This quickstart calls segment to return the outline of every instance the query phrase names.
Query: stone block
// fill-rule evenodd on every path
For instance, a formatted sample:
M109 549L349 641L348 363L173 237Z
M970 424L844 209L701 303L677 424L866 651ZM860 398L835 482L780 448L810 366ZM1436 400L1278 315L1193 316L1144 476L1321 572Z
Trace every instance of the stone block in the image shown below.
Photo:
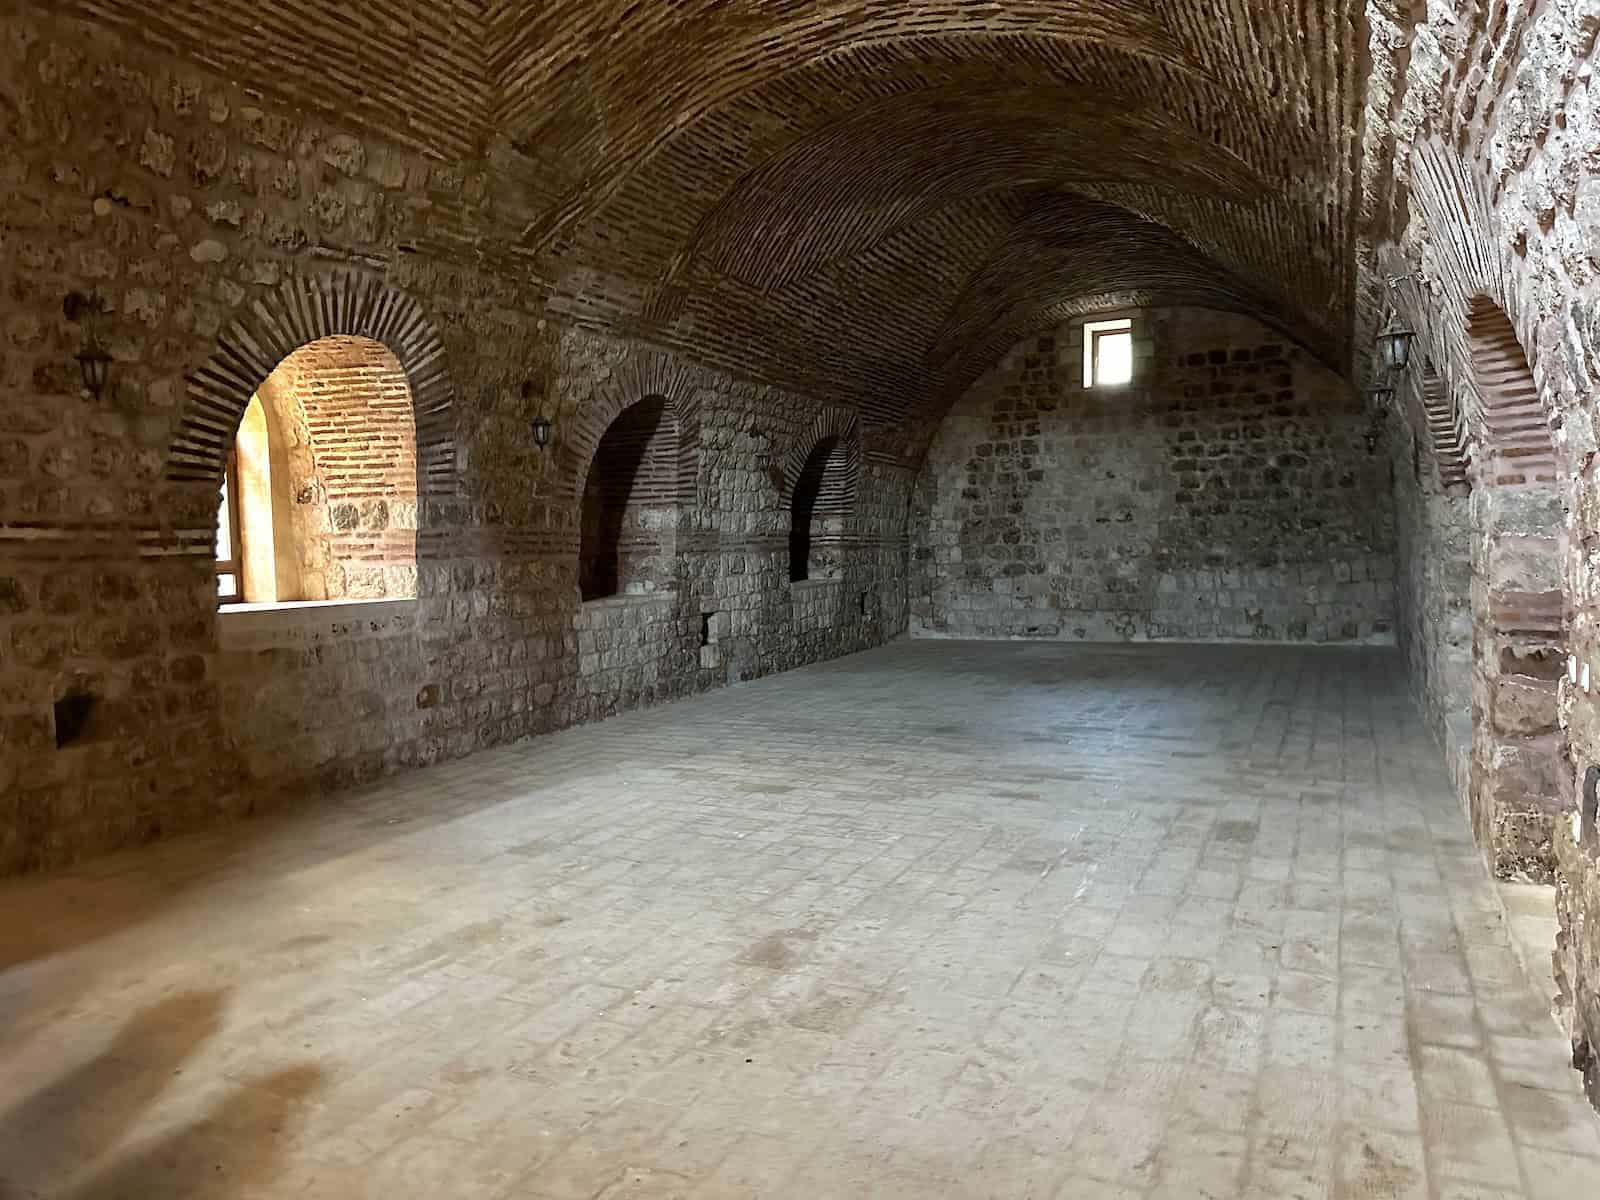
M1503 734L1526 735L1553 732L1557 724L1557 689L1553 681L1532 680L1522 676L1500 676L1493 682L1492 717L1495 728Z

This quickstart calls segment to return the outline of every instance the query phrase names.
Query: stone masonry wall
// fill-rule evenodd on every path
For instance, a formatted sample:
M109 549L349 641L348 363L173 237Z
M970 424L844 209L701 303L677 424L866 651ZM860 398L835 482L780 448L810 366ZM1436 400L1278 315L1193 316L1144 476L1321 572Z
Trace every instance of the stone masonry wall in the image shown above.
M957 404L938 435L918 485L914 539L913 628L927 635L1084 639L1258 639L1296 641L1384 640L1392 635L1394 554L1386 459L1367 448L1368 419L1347 386L1249 318L1197 310L1155 309L1137 316L1135 382L1125 389L1083 389L1081 329L1068 325L1020 344Z
M797 626L785 579L786 525L774 472L824 407L807 397L743 382L602 331L573 334L551 322L521 268L501 270L481 246L512 243L516 218L472 167L423 158L269 104L229 82L131 47L115 35L26 10L0 25L0 343L0 873L50 866L618 710L872 645L904 628L906 468L878 460L871 501L855 514L846 578L874 603L846 608L831 627ZM402 361L419 411L415 597L340 610L310 607L218 616L212 555L217 481L188 465L199 447L222 443L276 359L231 376L284 329L380 339ZM578 483L593 406L614 404L624 378L632 401L667 389L698 401L671 621L677 640L633 639L607 625L608 646L577 598ZM62 311L73 290L105 302L96 332L114 356L109 389L98 399L82 389L75 359L87 334ZM537 411L555 419L555 443L541 452L530 429ZM619 644L661 646L653 682L638 655L619 654Z
M447 258L402 252L423 225L480 203L462 175L263 104L236 86L131 50L118 39L30 14L0 24L0 126L9 151L0 165L0 431L0 872L40 867L255 810L287 792L301 795L566 722L560 707L534 709L531 696L563 674L558 656L513 670L543 623L558 627L564 610L534 555L492 555L484 473L452 470L430 494L419 521L416 595L396 646L317 641L235 651L221 637L210 543L216 515L216 481L173 483L168 458L192 406L188 382L241 321L257 341L262 328L325 324L362 281L422 298L449 364L463 468L486 440L517 465L524 506L495 515L523 521L545 486L522 416L502 409L512 384L535 368L536 315L518 310L516 285ZM114 357L108 390L98 398L82 389L75 360L86 331L64 319L63 298L73 290L98 296L108 310L95 331ZM314 281L326 303L310 306L294 288ZM239 382L243 402L269 372Z
M1600 694L1566 678L1563 655L1600 669L1600 573L1594 504L1600 433L1594 397L1600 370L1600 104L1592 69L1600 18L1593 3L1488 6L1443 0L1426 11L1374 1L1368 4L1375 64L1368 107L1368 205L1375 227L1392 218L1392 243L1373 248L1374 278L1416 275L1387 295L1452 388L1467 388L1473 471L1471 525L1475 629L1474 770L1465 796L1482 853L1499 874L1554 872L1560 930L1554 954L1558 1012L1571 1036L1574 1065L1583 1072L1591 1100L1600 1106L1600 843L1586 830L1584 810L1600 754ZM1510 336L1486 347L1481 317L1503 312ZM1436 590L1423 602L1437 611L1459 599L1451 590ZM1521 356L1526 370L1511 371L1506 361ZM1499 361L1485 373L1486 349Z
M657 577L653 592L585 602L577 615L579 667L574 710L580 719L604 716L636 703L657 701L729 682L748 680L877 644L905 630L906 524L912 475L898 464L874 463L836 542L840 592L857 598L819 612L809 585L788 582L790 514L784 507L779 466L810 439L819 410L791 393L684 366L675 356L574 330L560 339L550 373L557 412L625 404L631 395L662 394L675 414L679 446L693 446L694 470L677 497L671 578Z
M1440 481L1435 457L1415 421L1392 420L1389 438L1394 479L1395 519L1399 569L1396 582L1397 634L1413 692L1445 754L1446 764L1457 787L1465 793L1472 749L1473 626L1471 600L1471 504L1463 485L1447 489Z
M465 698L440 677L433 648L447 623L438 619L434 602L390 601L317 606L298 610L231 612L219 622L217 650L211 666L224 736L237 753L241 784L268 783L279 792L325 791L356 783L397 768L421 766L450 755L451 710ZM204 820L205 813L175 813L153 805L150 817L177 830Z

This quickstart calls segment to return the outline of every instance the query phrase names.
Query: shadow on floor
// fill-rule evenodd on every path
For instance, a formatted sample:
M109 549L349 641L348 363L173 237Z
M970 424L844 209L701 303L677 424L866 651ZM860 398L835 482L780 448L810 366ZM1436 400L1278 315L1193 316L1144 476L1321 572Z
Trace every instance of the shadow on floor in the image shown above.
M0 1200L64 1197L73 1200L143 1200L147 1198L220 1197L269 1181L279 1162L282 1140L299 1106L323 1081L320 1068L299 1065L235 1087L199 1119L118 1150L188 1062L221 1029L224 993L194 990L164 1000L132 1016L104 1050L0 1112Z
M168 844L134 847L51 873L0 878L0 908L40 909L47 905L54 918L47 924L30 921L10 922L0 929L0 973L118 933L156 916L229 867L233 855L220 853L211 857L162 855L162 847L181 841L177 838ZM73 903L80 893L93 893L94 903Z
M197 1200L247 1194L260 1195L282 1165L284 1144L298 1109L322 1084L321 1068L304 1064L279 1071L240 1086L202 1118L129 1150L110 1166L93 1174L86 1182L69 1193L70 1200L144 1200L153 1196L167 1200Z

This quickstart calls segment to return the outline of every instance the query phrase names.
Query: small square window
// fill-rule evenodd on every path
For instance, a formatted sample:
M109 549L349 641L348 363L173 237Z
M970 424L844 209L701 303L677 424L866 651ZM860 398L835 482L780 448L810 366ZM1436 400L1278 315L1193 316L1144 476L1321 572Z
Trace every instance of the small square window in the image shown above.
M1089 388L1126 385L1131 382L1133 370L1132 333L1132 319L1121 319L1085 323L1083 328L1084 342L1084 387Z

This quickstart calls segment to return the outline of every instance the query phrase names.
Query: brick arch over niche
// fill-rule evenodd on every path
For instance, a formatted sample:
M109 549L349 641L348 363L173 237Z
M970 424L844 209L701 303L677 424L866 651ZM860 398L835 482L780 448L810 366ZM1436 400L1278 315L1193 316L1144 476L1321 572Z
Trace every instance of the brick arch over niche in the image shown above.
M628 593L669 589L675 585L679 504L679 425L664 396L650 394L623 410L606 429L591 460L579 506L579 585L581 598L586 601Z
M414 408L419 497L452 495L458 488L453 407L454 394L441 341L425 310L415 298L369 275L341 274L290 281L250 305L226 327L211 358L187 376L186 407L167 460L166 477L169 481L215 483L222 475L228 449L253 394L281 362L302 347L331 336L362 336L387 346L404 369Z
M1447 487L1470 487L1469 464L1465 427L1460 407L1447 382L1429 360L1423 367L1420 393L1427 433L1434 455L1441 485Z
M843 452L833 469L825 472L816 509L845 515L855 495L859 472L859 421L854 410L830 406L822 411L804 434L792 444L780 462L778 474L780 504L786 510L793 506L797 484L805 471L814 451L823 444L832 442Z
M565 461L562 473L569 498L576 502L584 495L587 478L603 436L623 412L649 397L663 400L666 418L674 424L676 441L676 468L671 497L679 504L690 504L694 500L700 436L695 374L674 356L649 347L635 347L624 360L613 367L608 378L595 384L592 395L579 413L572 430L565 440Z
M1467 340L1490 471L1495 484L1553 484L1556 480L1555 450L1540 394L1515 329L1505 312L1489 297L1480 294L1467 301Z

